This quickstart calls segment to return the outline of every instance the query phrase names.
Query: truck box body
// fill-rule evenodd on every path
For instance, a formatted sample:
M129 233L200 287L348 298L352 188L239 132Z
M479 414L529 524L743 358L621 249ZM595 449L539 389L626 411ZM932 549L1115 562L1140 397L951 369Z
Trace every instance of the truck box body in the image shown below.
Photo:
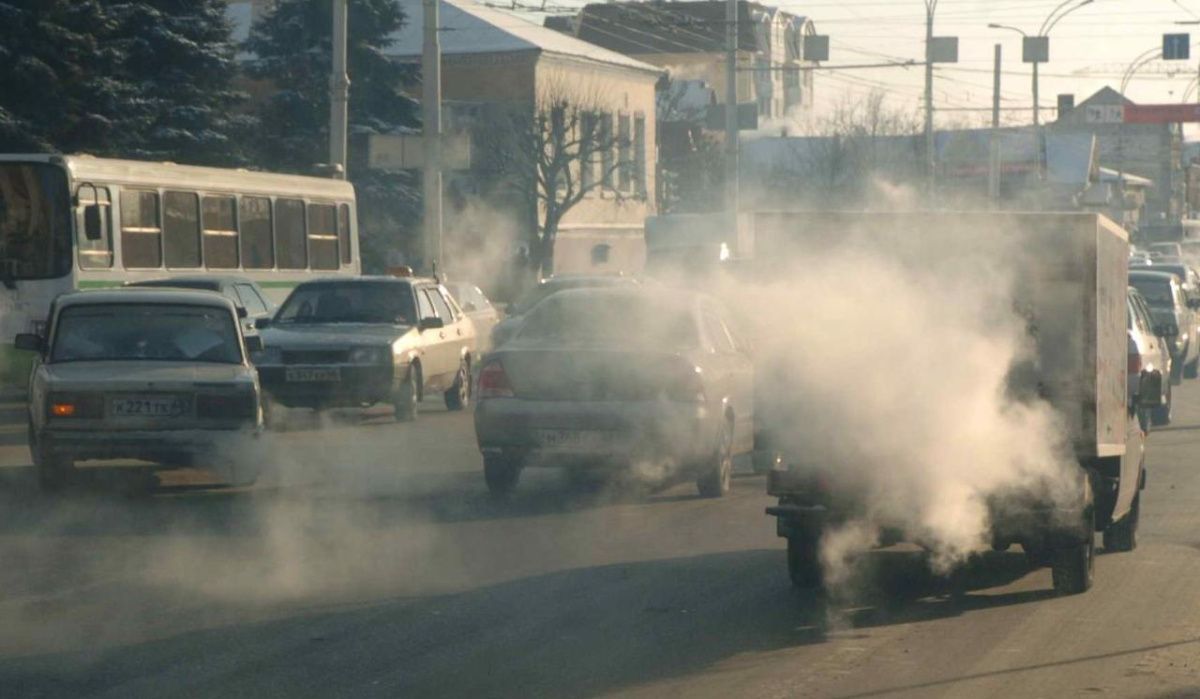
M1128 233L1103 215L1087 213L927 212L895 213L843 212L757 212L752 219L756 272L766 278L803 269L803 258L844 247L848 250L862 249L896 258L901 263L937 271L940 265L991 264L1013 276L1014 305L1026 318L1036 346L1037 387L1062 416L1080 460L1124 454L1128 414L1126 320Z

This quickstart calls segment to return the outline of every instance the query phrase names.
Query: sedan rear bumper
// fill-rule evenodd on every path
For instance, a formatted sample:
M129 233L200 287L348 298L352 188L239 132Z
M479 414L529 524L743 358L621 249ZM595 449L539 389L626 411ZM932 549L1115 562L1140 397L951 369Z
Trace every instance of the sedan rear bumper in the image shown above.
M542 401L501 398L479 401L474 416L478 445L484 453L505 452L520 453L528 466L608 465L619 466L642 457L676 459L683 463L693 463L709 457L714 448L722 417L703 404L659 401L627 402L595 401L591 402Z
M150 461L171 462L186 458L229 460L237 459L259 437L260 429L247 426L242 428L224 429L118 430L102 431L58 429L46 430L38 437L38 441L58 454L76 460L101 459L134 459Z

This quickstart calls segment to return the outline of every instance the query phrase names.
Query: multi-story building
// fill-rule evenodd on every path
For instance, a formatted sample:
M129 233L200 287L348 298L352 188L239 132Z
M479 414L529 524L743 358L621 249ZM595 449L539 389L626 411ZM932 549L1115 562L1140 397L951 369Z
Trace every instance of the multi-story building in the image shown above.
M717 104L725 103L725 23L726 3L722 0L671 2L652 0L645 2L595 3L586 5L574 19L556 19L548 24L583 40L668 70L672 80L702 81L711 88ZM745 0L738 0L738 104L753 104L759 121L803 114L813 107L812 64L803 60L803 36L816 34L812 20L776 8Z

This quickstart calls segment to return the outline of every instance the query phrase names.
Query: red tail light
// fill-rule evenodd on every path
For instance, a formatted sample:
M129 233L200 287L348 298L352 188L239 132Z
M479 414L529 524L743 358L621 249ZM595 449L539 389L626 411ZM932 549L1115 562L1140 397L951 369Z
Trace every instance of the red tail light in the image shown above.
M1137 353L1128 354L1128 374L1140 374L1143 369L1143 364L1141 355Z
M56 418L94 419L103 417L103 401L101 395L91 394L70 394L54 393L49 396L47 411L49 417Z
M485 365L481 370L478 384L479 398L491 398L514 397L515 395L510 381L501 362L494 361Z

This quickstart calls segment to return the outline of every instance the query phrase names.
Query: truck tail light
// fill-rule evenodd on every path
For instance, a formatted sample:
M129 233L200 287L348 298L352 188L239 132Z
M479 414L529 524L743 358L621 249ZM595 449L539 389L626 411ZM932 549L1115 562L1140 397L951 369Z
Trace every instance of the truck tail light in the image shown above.
M516 396L503 365L500 361L492 361L482 368L479 378L479 398L499 398Z

